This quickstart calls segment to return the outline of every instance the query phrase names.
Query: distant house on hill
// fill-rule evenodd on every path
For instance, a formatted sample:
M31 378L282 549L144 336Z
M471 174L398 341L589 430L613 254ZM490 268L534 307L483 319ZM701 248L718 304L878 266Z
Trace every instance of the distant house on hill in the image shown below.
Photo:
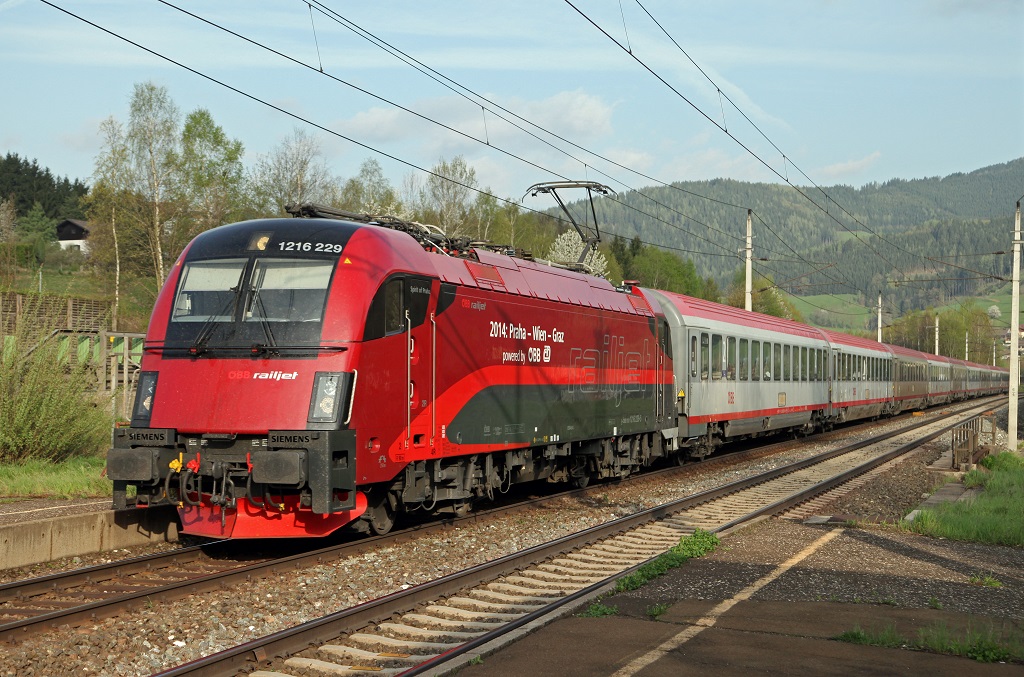
M79 250L84 254L88 254L88 244L87 240L89 235L88 223L86 221L71 219L66 219L56 225L57 238L61 248L66 250L71 249Z

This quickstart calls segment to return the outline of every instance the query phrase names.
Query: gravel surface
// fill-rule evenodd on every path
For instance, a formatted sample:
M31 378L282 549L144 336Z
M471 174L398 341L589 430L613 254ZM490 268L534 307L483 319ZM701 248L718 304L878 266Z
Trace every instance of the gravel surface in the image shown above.
M891 527L879 527L868 529L849 528L793 569L757 593L754 600L805 602L818 601L883 605L905 608L935 608L1005 620L1017 627L1018 637L1024 635L1024 549L958 542L924 537ZM636 603L624 605L643 611L656 603L685 599L726 600L773 569L779 563L837 525L807 525L786 520L766 520L727 539L713 553L696 560L634 592L616 595L605 601L624 610L623 600L632 598ZM987 576L999 581L1000 587L987 587L976 581Z
M72 631L39 636L5 649L0 656L0 676L80 674L145 675L213 653L237 644L480 563L640 510L761 472L823 451L826 445L810 441L785 452L724 469L708 467L681 478L659 479L612 487L588 499L568 499L524 513L493 519L358 556L252 582L243 587L137 610L132 614L85 625ZM883 480L873 482L842 500L842 512L887 521L919 503L923 490L919 483L904 489L901 483L926 471L899 468ZM887 548L922 549L918 537L892 531L852 531L844 538L863 550L864 557L873 557ZM942 574L941 561L960 559L947 548L978 548L946 543L933 556L940 564L922 573L922 579ZM716 581L695 577L691 594L715 595ZM764 562L771 562L773 547L771 525L763 528ZM844 596L820 585L810 585L807 592L810 600L822 595ZM923 467L927 453L921 451L910 464ZM989 605L984 590L977 599L963 604ZM879 595L894 594L878 580ZM1015 552L1018 571L1023 566L1020 550ZM880 433L877 428L859 435L866 438ZM716 557L727 557L730 548L722 547ZM24 578L24 570L1 573ZM751 562L751 571L765 568ZM883 429L902 425L891 421ZM995 567L997 579L1005 569ZM90 558L78 558L80 567ZM878 545L881 538L893 545ZM1015 597L1015 609L1023 608Z

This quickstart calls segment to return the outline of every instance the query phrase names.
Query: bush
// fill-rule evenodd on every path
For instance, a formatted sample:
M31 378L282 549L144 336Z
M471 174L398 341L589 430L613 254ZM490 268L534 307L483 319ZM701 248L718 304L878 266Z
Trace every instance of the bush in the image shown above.
M15 463L27 460L61 461L78 456L96 453L108 443L112 420L105 407L91 391L95 388L94 379L84 366L72 364L62 357L59 338L46 333L36 334L20 328L14 336L5 336L0 358L0 463Z

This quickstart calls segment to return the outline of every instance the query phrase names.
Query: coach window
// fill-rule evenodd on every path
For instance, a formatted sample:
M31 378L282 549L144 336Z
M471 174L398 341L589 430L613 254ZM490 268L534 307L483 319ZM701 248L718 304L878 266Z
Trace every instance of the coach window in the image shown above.
M747 381L749 377L749 344L748 339L740 339L739 344L739 381Z
M727 342L727 363L726 376L728 380L735 381L736 379L736 373L737 355L736 350L737 346L735 337L728 337Z
M723 339L721 335L715 334L711 336L711 367L710 372L712 380L720 380L723 375Z
M700 357L701 379L708 380L709 370L710 353L709 348L709 334L705 333L701 333L701 353Z
M809 378L809 372L810 368L808 360L809 356L808 349L807 347L801 347L801 362L802 366L801 373L801 380L806 382Z
M751 381L760 381L762 372L761 363L761 345L760 341L751 341Z
M775 381L782 381L782 344L774 344L774 359L772 371Z
M691 377L697 377L697 336L694 334L691 338L690 363L690 372Z
M783 380L790 381L792 373L791 364L791 346L787 345L782 346L783 356Z

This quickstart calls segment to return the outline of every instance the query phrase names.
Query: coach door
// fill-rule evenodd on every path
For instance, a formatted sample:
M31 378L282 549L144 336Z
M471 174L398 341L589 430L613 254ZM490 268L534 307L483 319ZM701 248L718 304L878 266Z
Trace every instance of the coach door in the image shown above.
M656 420L659 425L671 420L674 405L673 388L673 375L674 371L669 368L672 361L672 344L669 326L665 319L658 318L658 337L660 350L656 351L657 355L656 401Z
M710 388L711 378L711 333L708 329L692 328L689 332L688 350L689 370L688 368L689 380L688 388L685 394L685 411L688 417L702 417L712 411L711 392Z

